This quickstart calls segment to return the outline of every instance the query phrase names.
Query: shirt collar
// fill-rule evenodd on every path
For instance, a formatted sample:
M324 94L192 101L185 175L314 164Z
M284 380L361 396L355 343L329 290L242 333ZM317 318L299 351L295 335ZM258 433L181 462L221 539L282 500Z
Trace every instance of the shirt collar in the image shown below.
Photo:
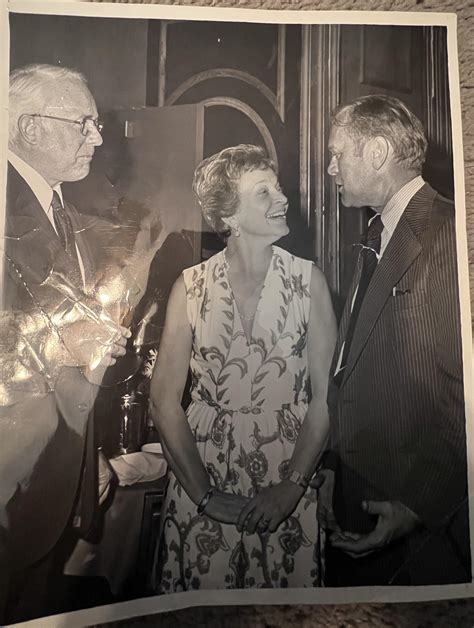
M51 205L53 194L53 190L59 194L62 203L64 204L60 183L52 188L40 174L30 165L9 149L8 152L8 160L28 185L34 193L43 209L51 220Z
M391 237L404 211L415 194L422 188L425 183L422 176L418 175L406 184L397 192L393 195L385 206L381 214L382 223Z

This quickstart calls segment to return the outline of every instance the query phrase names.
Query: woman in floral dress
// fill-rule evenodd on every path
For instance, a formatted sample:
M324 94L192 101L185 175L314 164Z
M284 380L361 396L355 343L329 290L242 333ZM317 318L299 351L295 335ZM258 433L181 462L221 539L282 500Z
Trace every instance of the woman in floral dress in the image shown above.
M324 539L316 520L316 491L307 486L323 451L328 436L327 378L335 341L336 325L325 278L313 263L291 255L272 243L288 233L286 219L287 199L279 186L274 164L258 146L242 145L224 150L201 163L196 170L194 188L207 221L227 238L227 248L207 261L184 271L171 292L159 355L152 382L151 399L155 421L171 471L163 512L157 590L164 593L197 589L321 586L323 579ZM189 365L192 373L192 402L185 414L180 405Z

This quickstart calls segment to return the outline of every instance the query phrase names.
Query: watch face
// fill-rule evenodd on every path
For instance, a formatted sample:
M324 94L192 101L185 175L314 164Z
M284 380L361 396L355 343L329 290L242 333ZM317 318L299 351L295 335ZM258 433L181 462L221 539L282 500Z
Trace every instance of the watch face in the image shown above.
M308 488L307 487L309 483L305 476L302 475L302 474L295 470L294 470L289 474L288 479L291 481L299 485L304 488Z

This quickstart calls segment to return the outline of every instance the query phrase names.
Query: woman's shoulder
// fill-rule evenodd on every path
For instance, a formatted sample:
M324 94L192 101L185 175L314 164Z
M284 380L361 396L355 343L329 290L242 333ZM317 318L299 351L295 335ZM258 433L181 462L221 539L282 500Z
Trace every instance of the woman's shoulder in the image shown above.
M277 246L274 246L274 253L280 259L280 264L286 271L292 275L300 275L310 284L312 293L323 291L327 291L327 281L323 272L315 262L295 255Z
M182 273L185 283L194 283L201 280L210 273L214 274L216 269L223 265L223 253L219 252L208 259L188 268L183 270Z
M317 268L312 260L310 260L297 256L278 246L274 245L273 250L275 255L279 256L282 261L289 266L294 266L305 267L309 272L313 267Z

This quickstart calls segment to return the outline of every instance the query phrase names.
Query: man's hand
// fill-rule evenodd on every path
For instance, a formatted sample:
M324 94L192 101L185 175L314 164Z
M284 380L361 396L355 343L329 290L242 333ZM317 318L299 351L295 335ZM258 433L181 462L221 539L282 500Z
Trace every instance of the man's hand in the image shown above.
M124 327L94 321L85 318L64 325L60 330L60 339L51 334L46 343L45 350L50 362L55 361L65 366L78 366L92 370L98 366L106 367L115 364L116 358L125 354L125 346L131 331Z
M241 512L238 518L237 527L239 531L246 531L253 534L257 529L262 532L266 531L273 532L277 529L281 522L287 518L293 512L304 493L304 489L297 484L288 480L284 480L278 484L263 489L253 498L252 498Z
M329 469L321 469L311 481L310 486L318 491L317 514L317 519L322 528L326 530L330 530L339 532L340 528L336 520L333 510L333 500L335 481L335 474L333 470Z
M345 552L353 558L360 558L385 547L395 540L408 536L416 527L420 521L416 514L400 502L396 501L364 501L361 508L371 515L378 515L377 525L373 531L365 535L349 532L336 532L330 537L330 541L333 546Z
M205 509L205 514L211 518L222 523L237 525L238 516L249 500L247 497L215 490Z

